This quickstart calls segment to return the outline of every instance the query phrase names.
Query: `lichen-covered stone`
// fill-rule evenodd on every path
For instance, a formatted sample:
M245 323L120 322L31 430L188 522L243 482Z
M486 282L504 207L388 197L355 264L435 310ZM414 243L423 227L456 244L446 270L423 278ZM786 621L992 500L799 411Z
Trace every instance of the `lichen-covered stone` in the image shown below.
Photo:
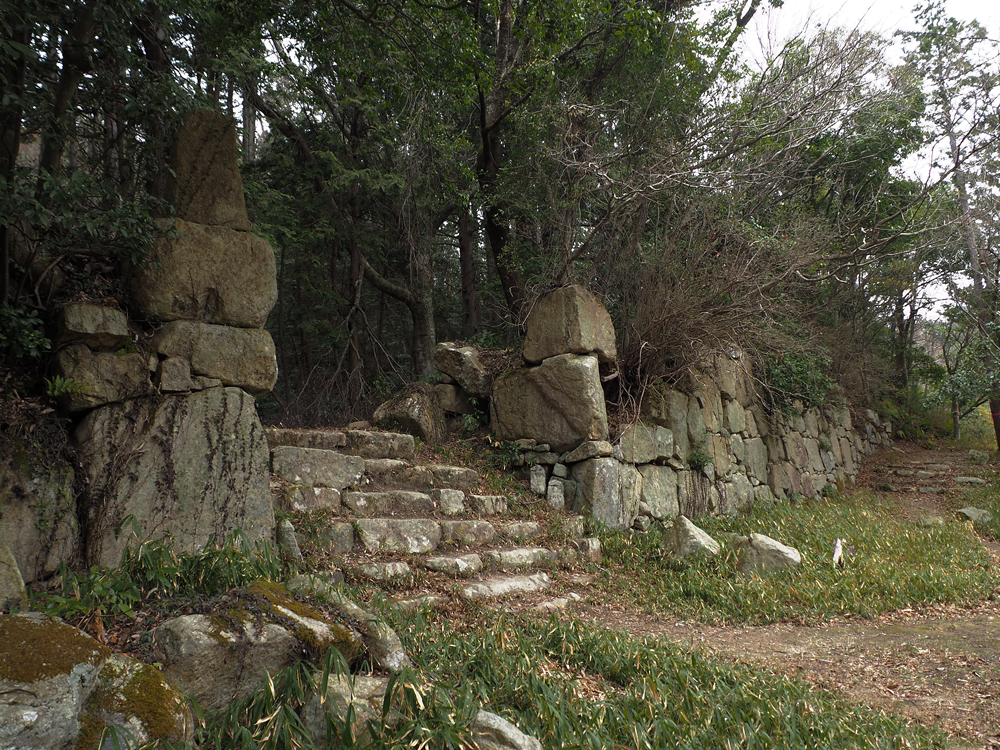
M154 641L164 656L163 675L193 697L207 710L218 710L247 695L257 687L267 673L273 675L307 654L320 661L329 648L337 648L349 664L361 657L364 648L361 634L341 624L328 620L320 611L296 601L283 586L266 582L257 582L243 595L249 598L246 609L237 607L228 611L225 616L187 615L165 621L153 631Z
M0 748L52 748L56 750L71 750L80 732L80 713L96 685L98 676L111 654L110 650L86 634L56 619L33 613L29 615L0 615Z
M238 528L253 537L270 537L274 529L267 447L252 396L236 388L215 388L191 394L134 400L97 409L86 416L73 434L87 486L80 503L89 524L85 555L90 563L113 567L119 562L123 549L130 540L130 525L116 539L116 531L130 515L139 526L141 538L157 538L170 534L176 551L201 550L212 535L221 540Z
M185 697L172 686L156 668L121 654L112 654L100 672L98 681L81 714L81 732L75 744L76 748L98 748L104 729L113 726L130 734L137 744L154 743L160 740L175 743L191 742L194 736L194 717Z
M138 353L91 352L84 344L73 344L59 350L52 361L55 374L72 382L72 388L59 396L60 403L70 412L76 412L126 400L146 393L151 388L146 359Z
M127 317L124 313L117 309L95 304L77 302L68 304L59 310L56 323L58 332L54 344L61 347L70 344L83 344L92 350L105 351L114 351L128 344L130 340Z
M491 404L491 425L497 438L503 440L530 438L549 445L553 451L561 452L573 449L585 440L604 441L608 436L606 409L596 357L570 354L549 357L538 367L525 368L506 373L495 381Z
M150 344L156 352L165 357L181 357L190 361L192 373L218 379L225 385L239 387L258 396L271 391L277 379L277 364L274 343L267 330L216 325L188 320L177 320L164 325L154 336Z
M595 354L603 362L614 361L617 355L614 328L609 314L600 300L582 286L567 286L553 291L537 299L532 306L525 323L526 333L524 348L524 358L530 363L538 363L550 357L565 354Z

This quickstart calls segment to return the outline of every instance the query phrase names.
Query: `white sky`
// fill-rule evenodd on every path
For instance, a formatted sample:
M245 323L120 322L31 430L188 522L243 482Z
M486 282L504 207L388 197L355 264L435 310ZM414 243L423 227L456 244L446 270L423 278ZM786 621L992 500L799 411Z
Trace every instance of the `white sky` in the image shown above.
M916 30L913 9L918 4L916 0L800 0L785 0L781 8L771 8L764 2L742 37L743 53L751 61L761 61L761 50L777 50L787 38L800 35L806 30L818 27L836 27L857 28L878 33L890 38L896 30ZM948 15L964 21L976 20L984 26L992 39L1000 39L1000 3L995 0L945 0L945 8ZM942 286L934 285L925 292L935 303L929 312L932 317L949 297L947 290Z
M791 0L786 0L781 8L761 7L752 22L748 37L767 39L770 31L771 38L780 39L817 24L860 28L890 35L897 29L915 29L912 9L918 4L915 0ZM993 0L946 0L945 5L948 14L962 20L977 20L987 28L993 38L1000 36L1000 4Z

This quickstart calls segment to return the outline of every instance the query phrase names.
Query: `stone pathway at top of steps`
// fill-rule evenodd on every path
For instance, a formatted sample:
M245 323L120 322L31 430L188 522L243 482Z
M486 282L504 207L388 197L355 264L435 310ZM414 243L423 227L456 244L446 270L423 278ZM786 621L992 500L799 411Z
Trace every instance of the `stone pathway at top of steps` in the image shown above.
M911 461L888 468L887 475L897 478L895 482L887 483L889 491L902 491L917 492L921 494L945 494L967 488L985 485L986 481L981 478L969 475L969 468L966 464L947 461L927 463L919 461ZM905 484L909 486L895 486Z

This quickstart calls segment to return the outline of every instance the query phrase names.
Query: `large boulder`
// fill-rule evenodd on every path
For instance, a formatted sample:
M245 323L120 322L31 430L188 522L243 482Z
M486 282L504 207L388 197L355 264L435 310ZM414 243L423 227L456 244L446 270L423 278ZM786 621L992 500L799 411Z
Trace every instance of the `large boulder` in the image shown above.
M444 438L446 431L445 413L434 386L422 383L417 383L411 385L395 396L378 407L373 416L373 421L377 426L387 429L398 429L411 434L430 444L438 443Z
M73 748L97 748L103 728L113 725L142 742L162 740L181 742L190 740L193 727L189 711L181 698L153 668L125 657L115 656L104 646L86 634L53 618L33 613L28 615L0 615L0 747L46 750L69 750Z
M127 318L125 314L117 309L95 304L78 302L68 304L59 310L56 323L57 333L54 343L57 347L72 344L84 344L93 350L110 351L116 350L126 345L130 340Z
M555 290L537 299L533 305L526 320L526 337L523 353L527 362L538 363L552 356L564 354L595 354L603 362L614 361L617 355L614 328L609 314L601 302L590 291L578 286L567 286Z
M477 350L473 347L467 346L460 347L453 343L447 342L437 344L433 357L433 363L436 369L454 379L470 397L486 398L490 395L491 379L488 372L479 359Z
M137 522L143 538L158 538L170 533L176 550L193 551L201 549L213 534L220 539L238 528L255 537L268 536L275 526L269 483L268 448L252 397L236 388L212 388L188 395L166 396L159 399L138 399L93 410L81 422L74 435L87 488L81 501L87 526L86 555L90 562L114 567L129 539L128 529L116 539L116 529L130 516Z
M80 730L80 712L96 683L99 673L110 655L107 648L89 636L55 619L37 615L27 616L0 615L0 747L72 749Z
M46 579L58 571L62 561L73 562L79 553L79 535L74 487L74 473L72 468L63 464L52 464L45 466L41 460L15 444L6 445L0 444L0 537L13 554L24 582L30 584Z
M295 600L286 588L262 580L241 594L235 606L230 606L225 615L186 615L168 620L153 630L153 640L163 656L163 674L194 698L204 710L219 710L248 695L262 683L266 674L273 675L306 656L321 662L329 649L337 649L348 663L355 663L364 655L363 637L356 631L326 617L318 610Z
M187 320L246 328L262 328L277 298L276 267L273 249L266 240L245 232L176 220L175 228L179 235L175 240L160 238L145 265L129 272L128 287L132 307L160 321Z
M54 357L53 368L55 374L72 382L70 388L59 395L60 403L71 413L126 400L146 393L150 388L149 372L146 359L138 353L119 354L108 352L93 353L85 344L72 344L59 350Z
M579 512L588 512L596 519L613 528L622 529L629 528L638 514L643 479L634 465L621 462L614 458L593 458L576 464L572 468L572 478L576 483L576 492L572 510Z
M208 108L187 113L175 141L172 163L173 176L168 195L178 219L213 226L223 226L245 232L250 228L237 156L238 152L235 121Z
M552 450L558 452L570 450L587 440L602 441L608 438L607 416L597 357L572 354L564 354L547 358L540 366L510 371L496 380L491 401L491 422L495 437L501 440L531 439L550 445Z
M154 336L151 343L154 350L163 357L180 357L190 361L192 373L220 380L223 385L239 387L255 395L267 394L273 387L277 378L277 364L274 344L270 333L261 329L247 329L189 321L174 321L163 326Z
M81 716L81 731L74 748L101 748L100 741L105 730L111 727L117 728L120 739L131 736L133 743L123 743L123 747L158 744L157 740L165 740L170 743L190 743L194 736L194 717L187 700L156 668L121 654L111 654L100 673L95 688L84 706ZM114 747L113 743L108 743L103 747Z

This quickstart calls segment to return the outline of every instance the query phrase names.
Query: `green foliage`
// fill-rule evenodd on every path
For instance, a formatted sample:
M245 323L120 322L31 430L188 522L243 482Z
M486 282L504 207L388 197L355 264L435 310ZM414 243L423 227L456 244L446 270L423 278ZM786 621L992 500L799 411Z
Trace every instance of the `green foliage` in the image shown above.
M2 302L0 306L0 352L15 359L38 359L49 350L51 343L41 332L41 322L36 311Z
M83 386L73 379L54 374L52 378L45 378L46 388L46 395L51 399L57 399L62 396L81 392Z
M766 359L765 381L768 391L774 401L784 406L790 406L796 401L801 401L806 408L822 405L827 394L834 384L829 375L830 359L824 355L804 352L786 352Z
M66 618L134 616L134 607L186 597L209 596L234 588L245 586L258 579L272 579L280 577L282 570L280 560L268 543L262 540L251 541L243 532L236 531L222 541L210 540L201 553L174 553L170 538L152 541L135 541L126 548L118 567L106 570L96 566L79 576L63 563L60 573L62 587L59 594L34 594L34 605L49 614Z
M703 442L699 442L693 446L693 449L688 457L688 463L693 470L698 471L704 470L708 465L712 463L713 459L710 453L706 451Z
M395 626L424 673L436 683L470 691L485 709L501 714L547 746L600 749L618 747L726 748L761 747L811 748L943 747L944 739L939 733L910 725L903 717L850 705L803 682L745 666L711 659L663 639L636 639L616 630L597 629L566 618L544 620L492 613L486 622L457 631L447 620L397 614Z
M678 561L662 559L659 531L643 535L609 534L604 540L607 573L602 584L632 605L648 611L716 623L763 624L780 621L820 621L836 616L874 617L892 610L941 603L969 605L992 596L1000 584L1000 576L990 564L990 555L968 525L956 522L925 528L892 517L883 500L862 493L788 505L752 505L734 517L700 517L699 524L711 535L761 533L796 547L802 554L802 566L770 578L747 577L737 573L735 551L725 548L720 555ZM845 570L834 569L830 562L836 537L849 540L858 553Z

